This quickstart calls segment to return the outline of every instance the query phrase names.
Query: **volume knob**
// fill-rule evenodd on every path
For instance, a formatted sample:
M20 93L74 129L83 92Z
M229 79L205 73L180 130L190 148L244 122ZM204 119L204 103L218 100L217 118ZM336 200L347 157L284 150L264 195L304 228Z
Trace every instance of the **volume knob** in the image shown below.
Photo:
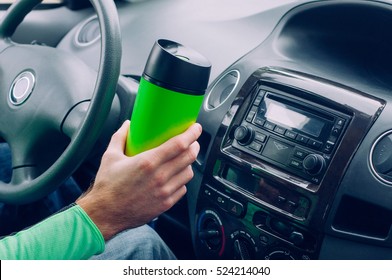
M241 125L235 129L234 136L234 137L240 145L246 145L253 141L254 136L254 132L252 128L244 126Z
M308 154L303 161L303 167L306 171L308 173L311 175L317 175L321 173L325 167L326 165L325 160L321 155L317 154Z

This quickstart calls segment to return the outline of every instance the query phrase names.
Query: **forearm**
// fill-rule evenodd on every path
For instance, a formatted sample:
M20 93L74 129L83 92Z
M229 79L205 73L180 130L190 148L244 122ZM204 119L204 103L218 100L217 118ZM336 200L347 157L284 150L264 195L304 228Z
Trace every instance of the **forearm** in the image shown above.
M127 228L119 222L117 215L111 215L105 211L102 211L102 205L106 205L106 209L108 208L115 207L115 205L108 207L107 203L111 204L114 203L109 201L107 202L105 201L104 197L99 197L97 198L90 194L87 196L83 196L76 201L79 206L88 216L98 228L103 237L106 241L110 239L116 234ZM132 218L127 215L127 218L131 219Z
M104 241L102 236L98 229L80 206L76 205L54 215L30 228L7 237L0 240L0 259L43 259L47 260L52 259L86 259L95 254L101 253L104 249Z

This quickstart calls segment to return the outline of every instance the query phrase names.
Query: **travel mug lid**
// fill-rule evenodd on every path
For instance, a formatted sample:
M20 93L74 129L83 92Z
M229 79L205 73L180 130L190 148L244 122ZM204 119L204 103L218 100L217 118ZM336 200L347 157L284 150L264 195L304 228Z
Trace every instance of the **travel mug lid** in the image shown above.
M208 85L211 68L211 64L203 55L192 49L172 41L164 39L161 39L156 41L151 51L144 70L144 78L158 85L168 89L180 92L199 95L203 95Z

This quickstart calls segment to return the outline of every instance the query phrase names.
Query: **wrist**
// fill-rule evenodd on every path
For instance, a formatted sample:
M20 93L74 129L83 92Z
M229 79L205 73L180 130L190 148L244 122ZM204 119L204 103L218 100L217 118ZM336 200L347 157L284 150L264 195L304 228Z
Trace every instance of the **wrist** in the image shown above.
M119 232L111 221L113 221L105 214L102 205L104 204L97 203L92 199L89 198L89 196L83 196L76 201L76 202L85 212L100 231L105 241L110 239Z

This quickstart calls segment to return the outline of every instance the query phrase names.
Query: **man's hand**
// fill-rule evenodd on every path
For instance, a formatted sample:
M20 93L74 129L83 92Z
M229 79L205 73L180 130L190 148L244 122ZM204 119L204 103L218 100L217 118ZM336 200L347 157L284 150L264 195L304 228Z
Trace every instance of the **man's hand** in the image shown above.
M77 202L85 211L98 227L106 240L122 230L139 226L148 222L173 206L186 192L185 184L194 176L191 165L196 159L200 146L196 142L202 131L200 124L193 124L186 132L174 137L158 147L129 158L123 153L130 121L126 121L118 131L114 134L104 155L93 186L90 191L80 198Z

